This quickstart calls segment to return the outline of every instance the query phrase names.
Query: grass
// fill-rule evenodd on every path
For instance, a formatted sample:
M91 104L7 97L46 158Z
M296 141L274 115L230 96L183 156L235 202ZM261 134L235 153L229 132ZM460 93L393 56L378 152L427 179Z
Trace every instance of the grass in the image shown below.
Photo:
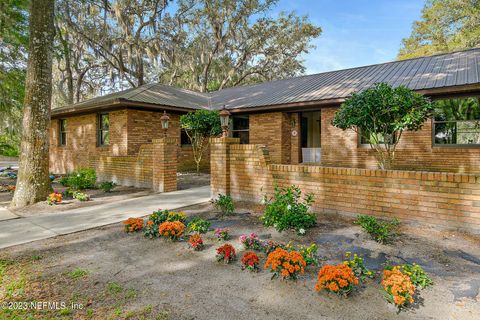
M81 278L87 276L89 272L87 270L83 270L83 269L78 268L74 270L68 273L67 272L67 276L71 278L72 279L76 279Z
M116 282L109 282L107 286L107 290L110 294L115 295L116 295L123 291L123 287L119 284Z

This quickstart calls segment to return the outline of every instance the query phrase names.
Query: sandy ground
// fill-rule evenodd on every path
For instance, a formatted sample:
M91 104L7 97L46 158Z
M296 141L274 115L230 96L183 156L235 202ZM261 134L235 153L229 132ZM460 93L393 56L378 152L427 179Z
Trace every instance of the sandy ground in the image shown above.
M116 201L148 195L153 193L153 190L138 188L121 186L117 186L110 192L106 193L100 189L91 189L81 191L90 195L90 201L86 201L82 202L72 198L65 198L60 204L51 206L45 202L41 202L23 209L12 211L19 216L30 216L45 213L57 212L114 202ZM203 173L178 173L177 178L178 190L182 190L202 186L209 185L210 181L210 175ZM13 192L0 192L0 207L8 207L13 196ZM0 186L15 185L17 180L4 177L0 177ZM53 189L60 192L66 188L55 181L52 185Z
M379 271L387 260L393 263L416 262L423 266L434 280L434 286L421 291L415 298L416 302L411 308L397 315L394 307L386 302L380 290L380 273L346 298L313 291L319 267L309 267L304 275L297 282L270 280L271 274L264 270L256 274L241 270L239 260L230 266L215 262L215 248L220 244L210 231L205 237L206 245L205 251L195 252L188 249L185 242L172 242L161 239L146 240L141 233L125 234L122 226L118 224L19 246L0 251L0 260L5 266L0 301L10 292L9 301L61 301L82 304L83 308L79 310L47 311L17 311L17 315L55 318L94 319L343 319L476 319L480 313L480 239L474 236L425 228L402 226L402 235L391 245L381 245L373 241L348 219L322 215L316 228L310 229L307 236L301 237L290 232L278 233L274 229L262 227L256 215L250 213L258 208L243 205L235 216L219 219L208 203L186 209L188 216L197 215L211 220L213 227L229 227L234 238L231 242L240 256L244 251L237 239L241 233L257 232L260 237L305 244L316 242L320 247L319 254L323 264L339 263L345 250L363 254L369 267ZM70 272L79 269L85 271L86 275L75 278ZM261 255L261 264L265 263L265 256ZM12 314L4 310L4 317Z

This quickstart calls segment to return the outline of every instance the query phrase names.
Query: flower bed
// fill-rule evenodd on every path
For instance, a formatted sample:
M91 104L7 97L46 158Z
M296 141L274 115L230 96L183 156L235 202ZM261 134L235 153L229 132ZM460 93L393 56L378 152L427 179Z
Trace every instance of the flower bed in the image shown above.
M203 250L204 246L204 243L202 237L199 235L201 234L195 234L189 237L188 243L192 249L193 248L195 251L199 251Z
M386 295L388 301L395 304L399 309L407 306L413 302L413 296L415 292L415 286L413 285L409 276L401 272L401 270L397 267L392 268L394 269L388 270L389 269L384 270L383 275L382 285L385 291Z
M289 279L296 280L300 273L304 273L304 269L306 265L306 263L302 256L299 252L295 251L288 252L287 250L281 248L277 248L272 252L268 255L267 260L265 264L264 269L270 269L271 272L273 272L272 279L275 277L280 276L284 279Z
M134 232L138 231L142 229L144 225L144 221L143 218L128 218L127 220L123 221L123 223L125 227L125 231L128 232Z
M336 294L343 295L348 295L353 289L355 285L358 285L358 278L354 274L352 269L348 265L344 264L340 264L336 266L328 265L322 267L318 274L318 280L315 289L320 292L320 291L325 290Z
M258 255L254 252L250 251L248 251L243 254L241 261L242 263L242 269L244 270L246 269L250 271L255 272L259 270L259 259Z
M226 264L228 264L236 259L236 254L235 249L232 245L227 243L221 246L216 249L217 253L216 257L218 262L222 261Z
M180 221L171 221L173 222L166 221L168 222L163 222L159 227L159 233L160 235L168 238L174 241L178 240L185 230L185 225Z
M217 238L219 241L222 240L226 241L230 239L231 237L229 233L231 231L227 228L217 228L214 233Z
M54 192L50 194L49 194L47 198L47 203L50 205L57 204L62 202L62 198L63 198L62 194L58 192Z
M261 240L259 239L257 234L253 233L251 233L251 234L247 236L248 235L243 234L239 237L239 241L243 244L245 249L262 250L263 246Z

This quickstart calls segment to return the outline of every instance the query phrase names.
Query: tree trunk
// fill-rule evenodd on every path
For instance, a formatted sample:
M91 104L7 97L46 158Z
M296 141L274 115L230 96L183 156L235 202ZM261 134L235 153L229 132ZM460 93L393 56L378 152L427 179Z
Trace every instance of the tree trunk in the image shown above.
M19 208L45 200L51 189L51 184L49 178L49 131L52 85L52 59L54 31L54 0L31 0L30 9L29 27L30 33L29 48L23 118L23 129L18 177L14 196L11 205L15 208Z

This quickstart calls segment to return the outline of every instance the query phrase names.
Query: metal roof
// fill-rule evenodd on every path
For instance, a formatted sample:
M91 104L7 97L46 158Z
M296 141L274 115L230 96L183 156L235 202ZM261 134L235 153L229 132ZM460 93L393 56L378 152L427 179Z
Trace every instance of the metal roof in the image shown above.
M470 50L411 59L309 75L252 85L235 87L209 93L201 93L169 86L157 84L150 84L82 102L78 104L53 110L54 113L61 113L71 108L80 109L84 106L93 106L106 103L119 98L129 101L194 109L199 108L220 109L224 104L229 109L239 109L255 107L271 106L302 102L310 102L334 99L345 99L354 92L363 90L378 82L385 82L395 86L404 85L413 90L427 90L476 84L480 84L480 47Z

